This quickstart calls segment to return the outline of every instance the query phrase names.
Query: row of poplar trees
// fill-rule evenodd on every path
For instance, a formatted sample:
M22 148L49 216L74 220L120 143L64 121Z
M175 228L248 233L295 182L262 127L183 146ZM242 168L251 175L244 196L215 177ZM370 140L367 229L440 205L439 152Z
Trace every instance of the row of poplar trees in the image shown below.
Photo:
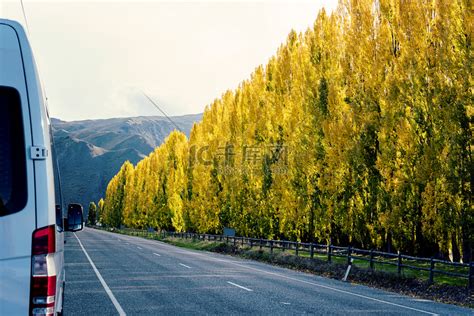
M105 225L214 233L221 233L224 227L234 227L238 235L257 237L350 244L361 247L394 250L420 255L435 255L456 260L470 261L474 237L474 209L472 203L473 171L472 149L473 115L472 38L474 21L472 0L341 0L336 11L329 15L321 10L312 28L299 34L293 31L267 64L259 67L233 91L228 91L206 108L201 122L193 126L189 138L179 131L172 132L162 145L135 166L127 161L108 185L102 216Z

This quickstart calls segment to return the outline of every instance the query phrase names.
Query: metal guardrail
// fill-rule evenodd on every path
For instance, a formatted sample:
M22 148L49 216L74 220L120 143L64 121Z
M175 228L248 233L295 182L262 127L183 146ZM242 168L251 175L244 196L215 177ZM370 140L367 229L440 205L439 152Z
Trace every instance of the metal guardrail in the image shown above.
M468 283L468 289L473 291L474 285L474 262L466 263L460 263L441 260L433 258L414 257L397 253L391 253L373 250L355 248L350 246L346 247L313 243L306 243L281 240L272 240L255 238L207 234L187 233L182 233L162 231L158 232L146 230L128 229L120 229L130 235L148 237L159 236L162 238L169 237L208 241L217 241L236 246L244 246L270 249L270 253L273 253L276 248L282 251L294 251L296 256L300 256L302 252L308 253L310 258L314 258L315 254L326 256L328 262L331 262L333 257L338 257L347 258L347 263L350 264L351 259L356 260L368 261L370 270L374 270L376 264L396 266L397 274L401 276L403 269L408 269L428 272L428 281L433 284L435 275L445 275L458 278L467 279ZM449 271L435 268L437 264L464 270L465 273ZM427 264L426 268L425 266L413 265L417 263Z

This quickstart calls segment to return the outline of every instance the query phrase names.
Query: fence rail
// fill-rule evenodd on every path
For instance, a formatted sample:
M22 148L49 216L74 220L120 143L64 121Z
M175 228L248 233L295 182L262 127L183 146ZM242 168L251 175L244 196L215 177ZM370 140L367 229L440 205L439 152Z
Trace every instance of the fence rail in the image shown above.
M371 270L375 270L375 264L386 265L396 267L397 275L401 275L404 269L419 271L424 271L428 273L428 282L433 283L436 275L443 275L467 280L469 290L473 290L474 286L474 262L468 263L460 263L441 260L433 258L427 258L404 255L400 253L391 253L373 250L361 249L350 246L346 247L331 245L312 243L306 243L282 240L273 240L245 237L190 233L182 233L162 231L158 232L148 230L126 229L121 229L127 233L136 236L151 237L158 235L163 238L168 237L208 241L216 241L223 242L237 246L246 246L251 248L258 247L259 249L266 248L273 254L275 250L288 251L293 251L296 256L304 256L304 253L312 259L315 255L324 256L328 262L333 261L333 257L346 258L348 264L352 260L368 261L368 266ZM446 267L440 270L439 266Z

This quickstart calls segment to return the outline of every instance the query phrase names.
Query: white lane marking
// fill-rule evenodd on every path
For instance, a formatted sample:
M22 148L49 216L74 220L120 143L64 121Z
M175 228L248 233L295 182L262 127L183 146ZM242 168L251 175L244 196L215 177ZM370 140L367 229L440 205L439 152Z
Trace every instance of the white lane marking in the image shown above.
M347 291L316 283L287 276L277 273L267 271L251 267L246 266L238 263L228 262L231 264L235 265L252 270L260 272L267 274L277 276L286 279L307 284L312 285L334 291L346 294L351 295L368 300L376 301L377 302L399 307L427 314L434 316L438 316L438 314L423 310L391 302L386 301L371 297ZM225 262L225 260L216 259L216 260Z
M191 267L182 263L180 263L178 264L189 269L191 269Z
M239 288L243 289L247 291L252 292L253 290L237 284L229 281L227 281L227 283Z
M157 253L152 253L157 256L161 256L161 255Z
M292 303L286 302L280 302L284 305L289 305Z
M138 246L136 247L141 250L142 248Z
M79 239L75 233L74 234L74 235L78 241L79 244L88 260L92 267L95 273L112 302L120 316L125 316L126 314L121 306L115 297L103 278L98 270Z
M438 314L424 310L419 309L383 300L360 294L354 293L349 291L343 290L328 286L287 276L277 273L267 271L251 267L231 261L215 258L211 256L204 254L194 252L180 248L176 246L172 246L162 242L157 241L148 240L144 239L151 244L156 245L158 244L166 248L174 250L175 252L189 255L189 254L202 257L208 258L208 260L212 260L220 262L224 262L230 264L252 270L267 274L272 275L286 279L311 285L346 294L354 296L368 300L373 301L406 309L411 310L430 315L434 316L438 316ZM138 239L139 237L126 236L131 239ZM176 248L180 249L180 251L176 251ZM144 240L141 237L140 240Z
M181 253L191 254L196 256L205 257L215 261L223 262L251 270L257 271L263 273L294 281L307 284L312 285L334 291L354 296L368 300L375 301L381 303L419 312L434 316L438 316L438 314L431 312L399 304L359 294L348 291L335 288L312 282L291 277L280 274L259 269L251 267L245 265L230 261L216 258L203 254L192 252L184 249ZM158 241L157 242L165 247L173 248L175 247Z

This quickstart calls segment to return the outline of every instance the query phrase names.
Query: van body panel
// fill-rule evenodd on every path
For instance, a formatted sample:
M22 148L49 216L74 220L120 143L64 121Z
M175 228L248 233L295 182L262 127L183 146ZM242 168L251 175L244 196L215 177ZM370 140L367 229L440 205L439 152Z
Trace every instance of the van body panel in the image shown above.
M0 315L27 315L29 311L29 297L31 262L31 256L0 261Z
M36 200L36 228L45 227L57 223L56 212L56 201L55 194L52 143L51 124L47 108L47 104L40 84L41 83L30 45L24 32L19 37L22 50L28 92L31 117L35 118L31 122L33 141L33 146L40 146L46 148L48 155L47 159L41 160L34 160ZM64 264L64 234L62 229L57 226L56 235L56 252L53 256L54 264L48 268L52 269L51 273L57 276L56 294L56 298L61 298L62 284L65 279Z
M27 202L24 208L11 214L0 216L0 315L25 315L29 313L30 301L32 240L33 232L37 229L56 224L55 239L56 250L51 256L54 263L48 266L48 275L56 275L56 285L55 308L58 312L62 306L61 295L65 278L64 267L64 235L62 227L62 213L59 217L56 212L55 181L53 165L53 158L50 120L48 116L46 100L43 93L37 69L29 42L22 26L14 21L0 19L0 86L13 88L17 90L20 97L25 143L27 190ZM30 155L30 151L33 146L38 146L47 150L47 156L43 159L33 159Z
M31 251L32 233L36 227L36 209L35 200L34 165L28 156L28 150L32 145L32 135L28 102L28 95L19 38L16 29L0 21L0 86L11 87L17 90L20 98L24 132L26 163L27 191L27 200L26 205L21 211L0 217L0 314L5 315L27 314L29 306L31 262Z

